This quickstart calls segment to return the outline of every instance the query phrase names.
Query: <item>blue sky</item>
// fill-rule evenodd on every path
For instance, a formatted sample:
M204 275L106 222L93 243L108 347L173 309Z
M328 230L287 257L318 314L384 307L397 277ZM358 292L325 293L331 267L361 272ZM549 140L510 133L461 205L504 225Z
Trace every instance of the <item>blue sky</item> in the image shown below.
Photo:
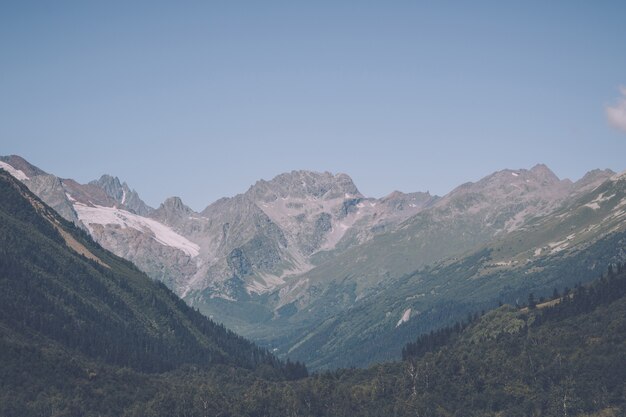
M528 168L542 161L560 176L576 179L592 168L626 169L626 106L619 88L626 85L626 3L605 1L450 2L442 1L343 1L63 2L1 2L0 10L0 154L18 154L51 173L85 182L108 172L126 181L151 205L156 206L168 196L177 195L197 211L221 197L245 191L254 181L294 169L349 173L364 194L379 197L394 190L445 193L457 185L504 168Z

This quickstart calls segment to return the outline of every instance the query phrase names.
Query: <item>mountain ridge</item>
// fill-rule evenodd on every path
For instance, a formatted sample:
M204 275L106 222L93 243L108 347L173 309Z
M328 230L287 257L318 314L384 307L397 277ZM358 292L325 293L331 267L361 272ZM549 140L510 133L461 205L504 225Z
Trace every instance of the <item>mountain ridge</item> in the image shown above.
M85 185L46 174L23 179L26 184L54 205L55 209L90 233L94 239L119 255L134 262L153 278L163 282L204 314L267 346L278 347L281 356L291 352L321 324L333 316L343 314L376 294L382 294L400 278L449 258L462 257L493 240L524 229L536 217L546 216L596 188L616 174L609 170L593 170L575 182L560 179L543 163L528 169L506 169L495 172L477 181L460 185L441 198L426 192L407 193L393 192L379 199L364 197L348 175L324 172L296 171L280 174L269 180L259 180L243 193L217 200L198 213L187 207L179 197L170 197L144 217L125 204L132 190L116 177L106 175ZM394 324L404 316L405 309L397 313Z

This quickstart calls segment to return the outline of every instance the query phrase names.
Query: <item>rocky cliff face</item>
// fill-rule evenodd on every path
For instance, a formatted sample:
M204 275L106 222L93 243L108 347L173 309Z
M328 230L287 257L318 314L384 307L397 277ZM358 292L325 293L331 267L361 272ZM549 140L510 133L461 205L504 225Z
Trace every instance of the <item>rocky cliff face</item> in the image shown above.
M122 184L118 178L107 175L102 175L100 179L95 181L91 181L89 184L101 189L118 204L133 212L142 216L147 216L154 210L143 202L135 190L131 190L129 186L125 183Z
M309 271L329 253L345 250L368 239L418 212L437 199L427 194L397 195L381 200L365 198L347 175L301 171L295 171L274 177L271 181L260 180L245 193L216 201L199 214L185 212L185 221L166 215L164 210L153 214L201 246L203 252L197 273L190 279L189 285L180 292L185 295L201 291L204 297L218 297L237 300L242 294L259 295L271 292L282 286L287 278Z

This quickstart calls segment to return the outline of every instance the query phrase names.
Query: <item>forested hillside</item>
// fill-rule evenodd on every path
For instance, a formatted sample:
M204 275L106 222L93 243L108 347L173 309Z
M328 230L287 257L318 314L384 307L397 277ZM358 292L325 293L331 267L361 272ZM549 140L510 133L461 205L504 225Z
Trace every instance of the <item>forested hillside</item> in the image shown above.
M168 381L169 390L148 401L146 408L149 416L184 415L202 416L203 404L220 404L222 415L247 416L297 415L302 416L505 416L510 417L543 416L618 417L626 414L626 315L626 273L611 271L588 287L580 286L560 297L542 304L519 308L506 305L484 314L471 315L465 322L419 338L405 347L403 362L376 365L366 370L340 370L318 374L295 382L273 382L246 379L246 390L228 377L215 376L230 395L217 392L209 386L197 387L206 375L194 375L194 388L190 389L187 374L170 374Z

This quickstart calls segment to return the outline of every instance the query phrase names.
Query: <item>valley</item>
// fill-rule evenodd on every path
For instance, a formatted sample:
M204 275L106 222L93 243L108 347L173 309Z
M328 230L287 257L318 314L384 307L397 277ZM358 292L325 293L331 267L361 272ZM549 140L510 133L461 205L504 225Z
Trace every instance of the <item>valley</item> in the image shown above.
M8 417L54 416L205 416L209 415L248 416L276 415L331 416L430 415L438 417L470 413L489 417L535 415L555 417L564 415L616 417L624 413L624 370L620 365L626 357L626 273L621 262L589 279L587 269L570 258L569 273L591 283L556 290L553 298L539 305L505 305L471 313L464 319L430 332L414 332L402 350L402 360L380 363L364 369L337 369L310 375L302 363L281 360L191 309L162 284L151 279L127 261L101 248L89 235L61 217L8 174L0 171L0 354L0 415ZM415 321L410 307L394 326L402 330ZM606 242L606 250L624 243Z
M313 369L331 369L340 366L361 366L398 357L401 348L416 333L426 332L463 318L468 312L492 307L500 302L518 302L530 292L547 295L556 284L572 285L586 279L587 274L624 259L625 210L624 177L607 170L593 170L576 182L558 179L544 164L528 170L501 170L473 183L462 184L443 197L417 192L407 194L396 191L381 199L363 197L348 175L299 171L283 174L269 181L260 180L243 194L218 200L197 214L176 197L169 198L155 209L142 202L137 192L110 174L83 185L69 179L57 178L17 156L1 157L2 166L68 220L87 231L94 240L117 255L130 260L152 278L162 282L200 312L279 355L306 362ZM563 280L574 262L581 272Z

